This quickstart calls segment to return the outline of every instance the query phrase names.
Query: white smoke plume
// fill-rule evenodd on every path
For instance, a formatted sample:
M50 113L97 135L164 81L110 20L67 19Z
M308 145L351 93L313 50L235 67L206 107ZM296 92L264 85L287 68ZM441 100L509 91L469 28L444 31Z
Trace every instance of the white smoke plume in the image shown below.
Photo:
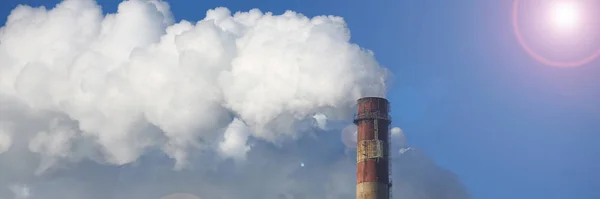
M402 128L401 130L399 127L393 127L393 129L392 127L390 131L393 137L394 136L399 136L403 134Z
M390 129L392 143L394 146L394 148L398 147L403 148L407 146L406 136L404 132L401 128L398 127L394 127Z
M203 20L196 22L183 21L175 23L168 4L158 0L132 0L121 2L116 13L103 15L100 6L92 0L66 0L51 9L20 6L12 11L5 25L0 30L0 198L57 199L106 199L191 198L237 199L242 198L293 199L319 198L336 199L355 197L355 153L345 148L355 146L355 125L347 126L357 99L363 96L384 96L388 72L379 66L371 52L349 42L350 34L342 18L331 16L308 17L289 11L280 15L253 10L233 14L225 8L210 9ZM416 149L404 148L403 154L394 149L394 198L435 199L469 199L468 194L452 174L440 168ZM392 128L393 141L405 146L403 132ZM175 168L187 168L175 171L169 159L175 159Z
M131 0L120 3L117 13L103 15L100 7L94 0L65 0L52 9L19 6L12 11L5 25L0 31L0 99L4 108L0 109L0 123L10 123L21 130L18 144L14 134L0 129L0 153L9 150L17 144L25 145L31 152L39 154L42 160L38 169L39 174L61 162L77 162L88 159L103 163L122 165L134 162L149 150L160 150L176 161L175 168L185 168L192 151L218 151L227 157L242 159L251 148L248 142L253 139L276 143L288 139L296 139L303 135L296 130L317 113L332 119L347 119L356 100L363 96L384 96L387 71L379 66L371 52L349 42L350 34L343 19L335 16L319 16L310 18L291 11L276 15L255 10L233 14L225 8L209 9L205 19L194 23L186 21L175 23L167 3L157 0ZM39 121L32 127L31 121Z
M0 122L0 154L4 153L4 152L8 151L12 144L11 134L12 136L12 134L9 126L6 124Z
M246 153L250 150L250 146L246 146L247 140L248 140L249 132L248 127L244 123L237 119L234 120L228 127L224 134L224 137L219 146L220 152L224 157L229 157L233 158L237 160L241 160L245 159Z

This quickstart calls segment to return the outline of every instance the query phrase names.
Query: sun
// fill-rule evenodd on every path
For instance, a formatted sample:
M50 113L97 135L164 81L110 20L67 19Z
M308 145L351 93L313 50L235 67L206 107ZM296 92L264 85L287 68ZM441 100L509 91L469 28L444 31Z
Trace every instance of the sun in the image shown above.
M600 57L600 0L513 0L513 13L512 18L513 30L519 43L529 55L541 63L552 66L563 67L574 67L588 64Z
M550 5L549 14L550 22L555 29L563 31L574 30L580 26L582 18L582 12L581 5L576 2L578 1L568 0L560 0L555 2Z

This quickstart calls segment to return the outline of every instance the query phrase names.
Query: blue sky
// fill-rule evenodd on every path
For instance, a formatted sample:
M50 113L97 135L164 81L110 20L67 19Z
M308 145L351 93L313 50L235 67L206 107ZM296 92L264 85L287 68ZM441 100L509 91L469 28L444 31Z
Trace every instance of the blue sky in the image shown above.
M530 58L520 46L513 35L510 18L512 1L487 1L460 0L446 1L363 1L351 0L319 1L313 0L277 1L208 0L204 1L178 0L169 2L177 20L195 21L203 18L207 9L223 6L235 11L255 8L276 13L291 9L309 16L322 15L336 15L344 17L352 34L352 41L374 52L380 64L390 69L395 76L388 95L393 107L393 125L403 127L411 145L421 148L441 166L456 173L466 186L473 198L482 199L519 198L542 199L600 199L600 158L597 154L600 148L597 142L600 138L600 60L575 68L556 68L543 65ZM16 4L53 5L59 1L23 0L3 0L0 4L0 21L4 22L9 12ZM114 12L118 1L98 0L106 12Z

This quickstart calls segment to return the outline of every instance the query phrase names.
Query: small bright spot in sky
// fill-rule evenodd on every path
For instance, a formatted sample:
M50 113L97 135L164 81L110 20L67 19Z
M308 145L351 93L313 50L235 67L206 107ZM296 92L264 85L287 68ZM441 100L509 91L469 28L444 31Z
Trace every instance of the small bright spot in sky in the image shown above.
M558 1L553 4L550 10L551 23L558 29L563 30L570 30L576 28L581 20L581 10L579 6L576 1L566 0L561 0L563 1Z
M303 167L306 165L303 163L301 163L300 166Z

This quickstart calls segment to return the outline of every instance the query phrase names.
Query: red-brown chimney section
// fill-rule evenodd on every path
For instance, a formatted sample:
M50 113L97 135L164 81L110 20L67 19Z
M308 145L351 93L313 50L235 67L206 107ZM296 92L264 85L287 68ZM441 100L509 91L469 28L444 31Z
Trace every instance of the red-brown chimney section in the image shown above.
M389 158L389 126L391 122L389 115L389 102L385 98L375 97L366 97L358 100L358 111L354 118L354 122L358 129L357 136L357 180L356 193L357 199L389 199L391 184L389 174L389 169L390 165Z

